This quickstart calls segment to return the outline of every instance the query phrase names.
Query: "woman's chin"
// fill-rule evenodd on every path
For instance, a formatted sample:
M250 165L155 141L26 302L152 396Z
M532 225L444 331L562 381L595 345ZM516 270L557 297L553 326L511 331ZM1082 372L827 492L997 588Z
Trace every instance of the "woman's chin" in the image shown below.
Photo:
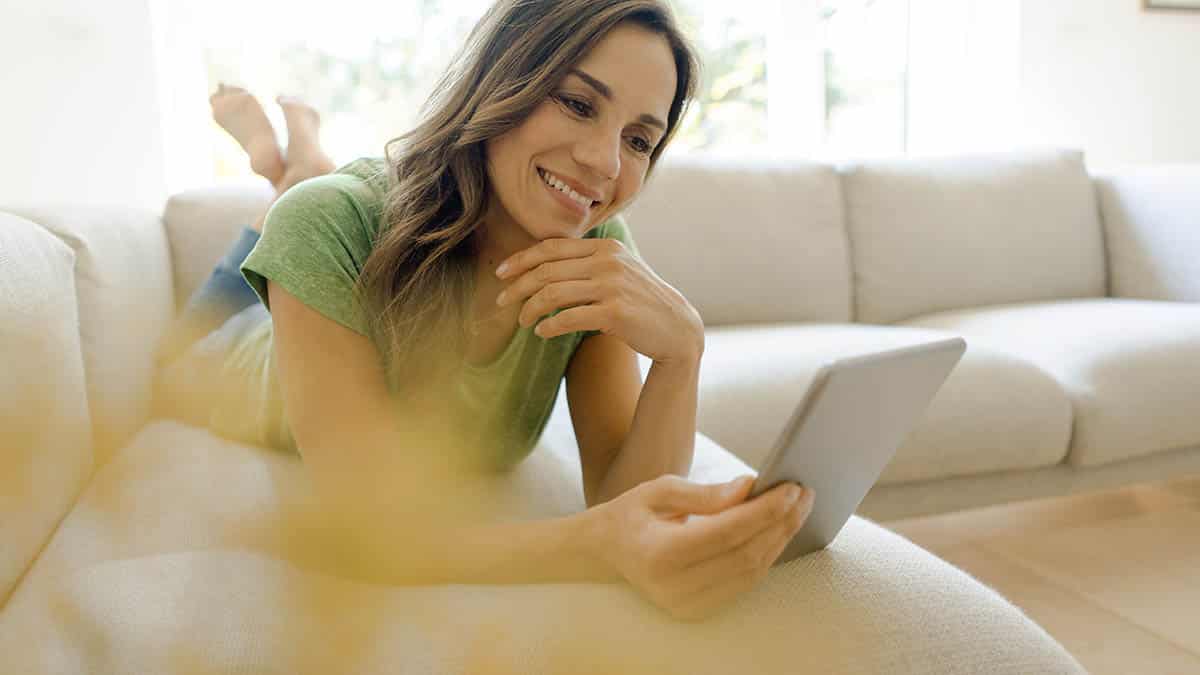
M560 238L581 238L591 228L590 220L580 220L559 216L542 220L543 226L537 231L541 233L539 239Z

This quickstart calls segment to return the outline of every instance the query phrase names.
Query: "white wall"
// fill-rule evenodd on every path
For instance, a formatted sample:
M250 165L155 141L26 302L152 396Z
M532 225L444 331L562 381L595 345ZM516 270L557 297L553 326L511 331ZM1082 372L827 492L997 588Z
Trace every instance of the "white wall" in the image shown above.
M1022 141L1083 148L1091 166L1129 163L1200 162L1200 12L1142 11L1141 0L1023 0L1021 8L1021 89Z
M161 209L166 192L159 93L152 59L153 47L148 0L0 0L0 89L3 93L0 120L0 205L39 202L115 203Z

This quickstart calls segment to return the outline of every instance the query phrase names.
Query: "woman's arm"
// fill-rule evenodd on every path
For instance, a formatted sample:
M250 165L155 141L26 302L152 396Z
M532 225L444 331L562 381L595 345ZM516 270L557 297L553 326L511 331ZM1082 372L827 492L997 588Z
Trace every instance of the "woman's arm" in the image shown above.
M461 488L443 463L438 462L437 439L402 427L387 389L377 349L366 338L319 314L272 281L267 284L274 326L274 350L287 417L332 540L333 554L371 581L395 584L457 583L526 583L560 581L620 581L621 575L602 558L599 514L593 509L565 517L529 522L488 523L474 516L455 495Z
M699 374L702 350L694 356L671 362L654 361L639 396L634 418L628 435L606 471L596 498L596 503L601 504L644 482L669 473L686 478L690 472L694 454Z

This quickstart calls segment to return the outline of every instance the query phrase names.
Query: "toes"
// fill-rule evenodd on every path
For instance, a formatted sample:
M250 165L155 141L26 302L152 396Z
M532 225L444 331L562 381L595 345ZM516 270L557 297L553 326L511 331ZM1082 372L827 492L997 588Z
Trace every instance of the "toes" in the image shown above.
M247 90L241 87L226 84L223 82L219 82L217 91L212 94L209 98L210 102L215 102L217 99L229 96L229 97L248 94Z
M303 111L307 113L315 115L317 111L303 99L296 96L281 95L276 98L276 102L283 108L285 112L298 111Z
M319 113L315 108L300 97L280 95L276 97L276 101L280 106L284 113L285 118L290 122L301 121L306 115L308 124L319 125L321 118Z

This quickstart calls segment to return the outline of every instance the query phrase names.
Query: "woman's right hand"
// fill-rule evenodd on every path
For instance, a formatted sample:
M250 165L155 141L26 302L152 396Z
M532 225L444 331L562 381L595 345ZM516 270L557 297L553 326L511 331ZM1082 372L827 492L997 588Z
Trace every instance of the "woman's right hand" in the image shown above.
M705 485L669 473L639 485L600 506L607 527L602 545L606 562L634 586L640 594L678 619L689 621L702 620L714 614L758 584L812 512L813 490L786 481L749 500L745 499L754 481L752 476L744 476L729 482Z

